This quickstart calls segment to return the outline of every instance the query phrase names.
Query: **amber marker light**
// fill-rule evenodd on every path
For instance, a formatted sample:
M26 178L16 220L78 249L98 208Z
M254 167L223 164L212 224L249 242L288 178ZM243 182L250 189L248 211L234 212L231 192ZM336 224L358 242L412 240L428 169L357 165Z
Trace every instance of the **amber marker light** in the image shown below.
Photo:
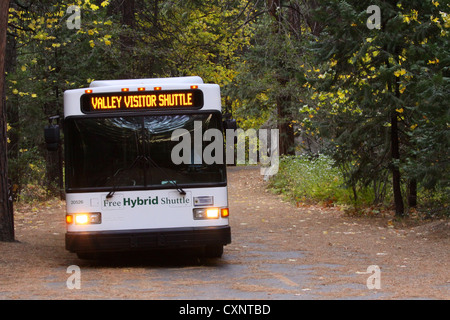
M224 219L225 218L229 216L229 209L227 208L222 208L221 211L221 215Z
M91 89L87 89L86 91L85 89L85 93L89 94L93 92Z
M198 85L191 85L190 88L193 89L198 89Z
M161 90L163 88L159 87L154 87L154 90L157 91Z
M129 90L129 88L122 88L121 91L124 92L128 92Z
M66 215L66 223L68 224L72 224L73 222L73 216L71 215Z
M145 88L144 87L140 87L139 86L138 91L145 91Z

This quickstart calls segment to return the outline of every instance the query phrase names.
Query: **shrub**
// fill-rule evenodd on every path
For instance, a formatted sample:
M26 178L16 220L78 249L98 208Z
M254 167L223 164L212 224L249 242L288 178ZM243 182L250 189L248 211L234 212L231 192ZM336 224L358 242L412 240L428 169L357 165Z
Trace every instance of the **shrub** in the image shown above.
M278 174L271 179L269 186L274 192L280 193L297 202L323 202L329 204L334 203L338 204L370 204L373 200L372 192L366 188L358 188L358 202L356 203L353 198L353 191L345 185L342 173L338 169L331 158L322 154L312 157L307 155L291 156L285 156L280 159L280 165Z

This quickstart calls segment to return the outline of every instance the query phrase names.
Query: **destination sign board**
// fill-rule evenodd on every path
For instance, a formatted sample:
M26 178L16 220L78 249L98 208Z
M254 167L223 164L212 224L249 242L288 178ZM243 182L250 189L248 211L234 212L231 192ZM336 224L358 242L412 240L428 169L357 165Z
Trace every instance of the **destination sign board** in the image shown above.
M102 112L112 112L135 111L161 109L200 109L204 103L203 94L201 90L195 89L189 90L169 90L147 91L129 92L129 91L109 93L86 93L81 96L81 111L85 113Z

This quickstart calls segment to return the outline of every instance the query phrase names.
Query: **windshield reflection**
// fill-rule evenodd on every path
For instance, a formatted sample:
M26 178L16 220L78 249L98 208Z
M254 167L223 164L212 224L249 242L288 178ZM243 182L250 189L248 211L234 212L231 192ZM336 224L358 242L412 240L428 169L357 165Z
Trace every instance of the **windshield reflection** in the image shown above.
M103 118L69 118L65 120L66 160L66 187L68 192L83 189L92 189L107 190L112 187L116 190L155 188L172 188L167 182L172 180L176 185L191 186L206 184L219 184L225 182L225 164L208 165L203 163L194 165L186 164L175 165L171 158L171 151L178 141L171 141L172 132L177 129L187 129L191 134L191 142L193 139L194 121L202 121L202 131L212 128L221 128L221 118L220 113L202 113L197 114L142 116L109 117Z

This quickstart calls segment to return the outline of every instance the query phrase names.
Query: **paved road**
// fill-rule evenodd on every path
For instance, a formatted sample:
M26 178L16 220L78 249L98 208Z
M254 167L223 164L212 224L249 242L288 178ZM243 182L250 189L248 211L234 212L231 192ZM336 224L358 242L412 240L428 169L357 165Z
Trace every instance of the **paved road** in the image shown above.
M80 260L74 255L64 250L64 208L53 206L21 211L16 214L16 232L19 242L10 244L0 243L0 299L264 299L336 299L419 298L449 298L450 279L431 278L414 284L402 293L396 290L399 283L406 283L411 275L407 269L414 258L398 255L395 262L387 262L392 255L388 249L392 247L390 239L396 240L399 235L388 228L366 225L340 217L335 209L299 208L283 201L281 197L267 193L258 168L230 168L229 176L230 188L230 222L232 229L232 243L225 247L223 258L201 260L187 252L157 253L150 255L129 256L121 260L92 261ZM67 282L73 274L67 272L69 266L80 267L80 288L68 289ZM417 254L417 268L428 264L428 248ZM375 241L363 244L366 230L374 233ZM381 266L381 272L366 273L370 265ZM441 272L448 278L448 261L443 263ZM381 274L381 289L377 289L376 277ZM371 289L367 285L367 279L372 276Z

